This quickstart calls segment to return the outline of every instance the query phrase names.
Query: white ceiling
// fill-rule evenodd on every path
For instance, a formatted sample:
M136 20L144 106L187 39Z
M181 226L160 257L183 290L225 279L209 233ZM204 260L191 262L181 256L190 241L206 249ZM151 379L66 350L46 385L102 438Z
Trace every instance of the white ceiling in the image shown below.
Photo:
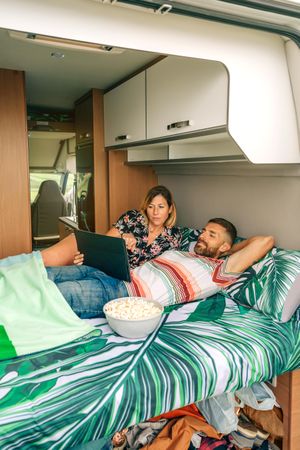
M126 50L120 54L112 54L89 52L78 50L63 49L58 47L39 44L20 40L10 37L7 30L0 29L0 68L21 70L25 71L27 104L46 108L73 109L74 101L79 98L92 88L106 89L147 64L156 58L159 54L130 50ZM54 52L61 52L65 55L61 60L50 56Z

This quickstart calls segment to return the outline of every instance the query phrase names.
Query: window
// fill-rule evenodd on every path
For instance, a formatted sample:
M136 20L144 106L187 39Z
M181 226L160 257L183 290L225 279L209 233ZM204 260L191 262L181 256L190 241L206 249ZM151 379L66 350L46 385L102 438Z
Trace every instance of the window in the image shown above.
M30 175L30 198L31 204L35 199L36 197L41 183L45 180L53 180L57 182L60 187L62 186L62 182L64 177L64 173L59 173L31 172Z

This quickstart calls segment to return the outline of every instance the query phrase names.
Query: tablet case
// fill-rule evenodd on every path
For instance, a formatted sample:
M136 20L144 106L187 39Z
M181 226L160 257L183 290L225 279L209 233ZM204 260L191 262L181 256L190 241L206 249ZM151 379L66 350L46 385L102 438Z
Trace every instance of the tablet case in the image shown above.
M84 254L84 264L98 269L115 278L126 281L131 281L130 270L125 242L122 238L112 237L81 230L75 230L75 234L79 251Z

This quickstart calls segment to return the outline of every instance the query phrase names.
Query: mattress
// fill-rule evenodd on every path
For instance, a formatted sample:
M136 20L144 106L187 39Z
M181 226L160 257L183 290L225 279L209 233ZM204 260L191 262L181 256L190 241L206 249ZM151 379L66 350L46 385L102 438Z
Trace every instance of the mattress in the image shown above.
M300 367L300 340L299 335L300 323L296 315L288 323L278 323L257 311L240 307L227 297L225 310L219 318L209 322L203 321L199 312L200 302L187 303L163 316L158 329L145 339L125 339L113 333L104 318L88 321L100 330L100 335L89 334L72 342L53 349L0 362L0 450L27 449L69 449L78 445L112 435L115 431L176 408L228 391L234 391L244 386L271 379L275 375Z

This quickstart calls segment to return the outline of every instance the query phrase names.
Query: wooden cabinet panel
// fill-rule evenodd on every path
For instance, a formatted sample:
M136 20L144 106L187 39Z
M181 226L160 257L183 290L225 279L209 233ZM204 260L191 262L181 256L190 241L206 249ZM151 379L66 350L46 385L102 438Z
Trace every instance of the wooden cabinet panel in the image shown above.
M147 191L158 183L157 176L151 166L128 166L123 164L127 158L127 151L111 151L109 154L109 177L110 219L110 227L119 218L121 214L130 209L139 209L141 203Z
M273 388L276 398L283 411L284 427L284 434L282 450L300 450L300 369L295 371L286 373L277 377L277 388Z
M79 227L86 229L85 220L87 221L90 230L100 233L105 233L108 228L108 158L104 146L104 128L103 105L103 92L93 88L89 93L77 101L75 105L76 141L77 198L78 196L77 211ZM86 179L90 179L85 188L87 191L85 200L79 201L81 196L80 187L80 183Z
M30 206L29 178L28 138L27 133L27 119L25 97L25 92L24 73L19 71L0 69L0 157L1 161L0 170L0 209L1 213L0 224L0 258L25 252L31 252L31 229Z
M105 94L104 99L105 133L105 147L110 146L143 140L147 137L145 131L146 121L145 116L146 112L145 99L145 70L139 74L125 82L111 91Z
M109 214L108 183L108 155L104 147L104 116L103 93L99 90L93 89L93 117L94 139L94 186L95 208L95 231L99 233L104 233L109 229L108 218Z
M291 373L291 397L290 420L290 431L289 429L290 437L290 449L295 450L300 449L300 369Z
M218 62L187 58L183 59L179 57L168 57L146 70L147 111L147 139L169 136L226 125L227 121L228 86L228 74L224 66Z
M79 99L75 104L75 116L76 138L76 144L81 143L93 139L93 101L92 92L91 92Z

